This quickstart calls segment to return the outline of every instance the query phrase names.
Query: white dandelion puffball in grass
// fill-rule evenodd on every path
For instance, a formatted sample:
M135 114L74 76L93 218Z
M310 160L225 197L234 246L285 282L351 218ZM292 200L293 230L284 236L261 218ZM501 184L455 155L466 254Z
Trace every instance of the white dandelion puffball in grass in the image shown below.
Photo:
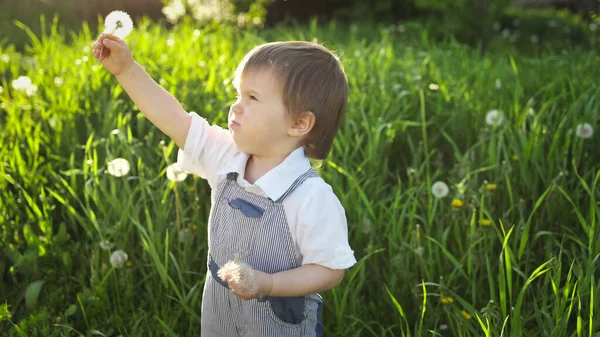
M12 87L17 91L25 93L28 96L32 96L37 92L38 88L36 85L32 84L32 82L30 78L26 76L19 76L17 79L12 81Z
M175 182L180 182L184 180L185 180L188 175L185 171L182 170L180 165L178 163L174 163L174 164L169 165L166 170L166 175L169 180Z
M102 240L99 244L100 248L104 250L109 250L113 248L113 244L111 243L107 240Z
M114 11L109 13L105 19L105 29L103 32L107 34L113 34L122 39L128 35L133 29L133 23L131 17L126 13L122 11Z
M128 256L125 252L121 250L117 250L112 253L110 257L110 261L111 265L115 268L119 268L128 260Z
M440 181L433 183L432 190L432 194L437 198L442 198L448 195L449 191L449 189L446 183Z
M585 123L577 125L576 130L576 136L583 139L588 139L592 137L594 132L592 125L589 123Z
M486 123L491 126L498 126L502 124L504 119L504 118L500 111L494 109L494 110L489 111L486 115Z
M126 159L122 158L118 158L113 160L108 163L107 170L109 174L116 177L120 177L124 176L128 174L130 170L130 165L129 163Z

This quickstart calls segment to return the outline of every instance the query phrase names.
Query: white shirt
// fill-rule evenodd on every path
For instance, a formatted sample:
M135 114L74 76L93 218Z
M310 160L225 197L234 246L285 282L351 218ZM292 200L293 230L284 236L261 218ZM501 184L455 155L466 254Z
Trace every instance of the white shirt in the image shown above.
M296 179L311 168L309 159L305 156L303 147L296 149L280 164L268 172L252 184L244 179L245 167L250 155L239 151L230 132L216 125L211 126L206 120L195 113L190 111L192 119L183 150L179 149L177 162L183 170L197 175L207 180L214 194L218 185L229 172L238 172L238 184L249 192L276 200L287 191ZM321 177L306 180L292 193L282 201L288 223L296 248L296 254L303 264L317 264L332 269L346 269L357 263L353 251L349 245L347 223L344 209L331 187Z

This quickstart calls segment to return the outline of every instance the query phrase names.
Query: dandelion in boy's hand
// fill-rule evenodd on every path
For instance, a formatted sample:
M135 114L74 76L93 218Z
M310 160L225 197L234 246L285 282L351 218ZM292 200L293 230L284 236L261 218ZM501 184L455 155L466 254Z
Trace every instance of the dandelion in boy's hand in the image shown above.
M254 297L258 292L254 278L254 275L251 268L245 264L238 261L239 256L237 254L234 260L227 263L221 268L219 270L217 274L223 280L230 282L232 281L236 283L236 290L238 295L250 297Z
M127 261L128 257L128 256L125 252L121 250L117 250L112 253L110 257L110 261L111 265L115 268L119 268Z
M109 174L116 177L120 177L124 176L128 174L130 170L130 165L129 163L126 159L122 158L118 158L113 160L108 163L107 170Z
M502 124L504 119L503 115L497 110L490 110L486 115L486 123L491 126L498 126Z
M439 181L433 184L432 189L432 194L437 198L442 198L448 195L449 191L449 190L448 186L443 182Z
M129 15L122 11L112 11L105 19L105 28L102 34L110 35L114 35L122 39L128 35L133 29L133 23ZM99 63L101 62L101 58L104 46L103 45L100 51Z
M106 17L105 22L105 29L102 33L109 34L113 34L117 36L122 39L128 35L133 29L133 24L132 20L128 14L122 11L113 11Z
M174 164L169 165L166 170L166 175L168 179L169 180L175 182L180 182L186 179L186 178L188 174L184 171L183 171L178 163L174 163Z
M576 136L583 139L588 139L592 137L594 131L592 125L589 123L585 123L577 125L576 130Z

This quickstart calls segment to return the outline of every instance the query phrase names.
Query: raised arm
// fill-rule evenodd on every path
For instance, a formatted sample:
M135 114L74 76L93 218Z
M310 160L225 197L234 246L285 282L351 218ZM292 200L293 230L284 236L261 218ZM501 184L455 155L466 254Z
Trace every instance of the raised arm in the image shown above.
M140 111L157 127L174 141L179 148L183 149L192 118L183 108L179 101L152 79L144 69L134 60L127 44L116 36L101 35L94 45L93 55L101 60L101 64L114 75L135 104L139 107Z

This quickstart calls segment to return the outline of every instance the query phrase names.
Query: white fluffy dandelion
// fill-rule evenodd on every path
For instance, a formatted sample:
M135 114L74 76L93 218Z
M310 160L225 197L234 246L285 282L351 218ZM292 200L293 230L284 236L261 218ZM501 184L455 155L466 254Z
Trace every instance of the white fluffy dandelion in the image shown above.
M233 281L237 284L238 288L237 292L241 295L250 296L254 296L259 292L254 281L254 275L251 268L247 265L243 263L234 260L226 263L217 273L219 277L223 280L229 280Z
M436 181L432 186L432 194L437 198L442 198L448 195L449 191L447 184L441 181Z
M583 123L576 126L576 136L583 139L588 139L592 137L594 132L592 125L589 123Z
M128 260L128 256L124 251L120 250L117 250L112 253L110 257L110 261L111 265L115 268L119 268Z
M191 235L191 231L189 228L185 228L181 230L178 233L179 242L181 243L185 243L186 239L187 238Z
M174 164L169 165L166 170L166 175L169 180L175 182L180 182L184 180L185 180L188 175L185 171L182 170L180 165L178 163L174 163Z
M28 96L32 96L37 92L38 88L36 85L32 84L32 82L30 78L26 76L19 76L17 79L12 81L12 87L17 91L25 93Z
M504 119L504 118L500 111L494 109L494 110L489 111L486 115L486 123L491 126L498 126L502 124Z
M126 159L122 158L118 158L109 162L107 168L109 174L116 177L120 177L124 176L128 174L130 170L130 165L128 161Z
M104 250L109 250L113 248L113 244L111 243L107 240L101 240L99 244L100 248Z
M170 23L175 23L178 21L180 17L185 16L186 12L185 4L183 0L171 0L168 6L162 7L162 12Z
M104 34L112 34L122 39L128 35L133 29L133 22L130 16L126 13L122 11L114 11L109 13L105 19L105 27Z

